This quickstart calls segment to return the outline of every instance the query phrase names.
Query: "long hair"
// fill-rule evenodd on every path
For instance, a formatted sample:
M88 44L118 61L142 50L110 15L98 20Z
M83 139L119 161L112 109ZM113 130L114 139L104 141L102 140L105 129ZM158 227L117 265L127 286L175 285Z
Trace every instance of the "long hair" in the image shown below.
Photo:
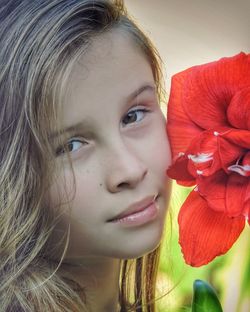
M0 0L0 303L2 312L67 311L87 311L84 300L75 289L75 285L65 280L57 271L58 265L47 257L46 247L57 218L47 207L45 198L53 172L53 153L49 137L50 130L59 126L57 106L65 84L76 61L87 49L94 37L118 27L126 31L145 55L152 69L159 96L161 92L161 81L160 58L150 41L128 15L122 1L92 0ZM121 311L138 311L151 312L155 311L155 291L156 277L159 258L159 248L138 259L122 261L120 281L120 301ZM67 234L65 240L65 251L67 247Z

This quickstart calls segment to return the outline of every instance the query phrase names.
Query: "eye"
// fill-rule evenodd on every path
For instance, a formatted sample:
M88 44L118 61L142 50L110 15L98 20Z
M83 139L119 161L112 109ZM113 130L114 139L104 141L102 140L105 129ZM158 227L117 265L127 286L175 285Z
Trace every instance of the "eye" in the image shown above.
M144 119L145 115L150 112L148 111L150 110L143 108L139 109L135 109L128 112L122 120L123 125L125 125L133 123L139 122Z
M56 156L58 156L62 155L66 153L71 153L75 152L81 148L82 146L87 144L88 143L81 140L77 139L72 139L68 141L64 146L57 148L56 152Z

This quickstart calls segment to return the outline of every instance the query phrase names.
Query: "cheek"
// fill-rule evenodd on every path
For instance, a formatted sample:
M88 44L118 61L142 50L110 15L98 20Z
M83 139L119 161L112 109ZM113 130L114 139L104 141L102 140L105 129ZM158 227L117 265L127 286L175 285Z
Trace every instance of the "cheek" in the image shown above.
M159 125L154 127L154 131L151 131L151 137L150 135L151 141L151 152L149 152L150 157L149 160L149 166L151 166L153 173L160 184L160 189L166 200L166 204L168 204L169 199L171 192L172 184L166 173L166 171L171 164L171 153L170 146L166 131L166 124L165 119L160 119L157 124ZM161 123L161 127L159 126Z
M93 207L97 206L99 202L99 196L101 191L103 187L100 176L100 171L94 163L88 164L88 166L83 166L79 161L79 165L74 167L75 177L74 181L75 185L75 189L74 196L72 199L71 205L73 214L76 215L83 213L85 211L93 211ZM67 186L70 188L70 185Z
M166 125L165 120L159 119L157 123L157 120L155 126L151 128L150 134L148 137L148 151L147 151L150 156L150 159L155 165L157 167L165 174L166 169L168 168L171 163L171 153L170 146L166 131Z
M46 200L51 210L57 213L59 209L60 212L70 209L73 213L77 213L81 208L81 212L85 203L87 198L89 203L94 205L97 197L99 197L95 195L98 194L102 188L102 184L100 180L100 170L98 170L96 163L90 163L83 165L83 161L79 161L74 163L73 172L71 168L61 168L60 173L54 176L54 181L50 186Z
M57 209L62 205L65 203L71 201L74 196L75 191L74 188L74 179L72 173L70 174L65 172L62 174L58 175L52 184L49 189L48 196L48 202L51 209Z

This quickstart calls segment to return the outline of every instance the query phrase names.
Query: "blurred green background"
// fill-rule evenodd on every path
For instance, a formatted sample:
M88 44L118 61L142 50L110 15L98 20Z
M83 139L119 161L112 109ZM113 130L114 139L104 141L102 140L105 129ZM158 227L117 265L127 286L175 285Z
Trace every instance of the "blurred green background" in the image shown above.
M240 237L227 254L219 257L207 265L199 268L193 268L185 264L178 242L178 227L177 220L178 212L181 206L191 189L179 186L173 182L172 198L169 209L161 257L158 287L158 294L163 296L157 303L160 312L172 312L191 311L191 306L193 290L193 283L195 279L200 279L208 282L216 291L224 312L250 312L250 230L247 224ZM218 240L224 238L218 237Z

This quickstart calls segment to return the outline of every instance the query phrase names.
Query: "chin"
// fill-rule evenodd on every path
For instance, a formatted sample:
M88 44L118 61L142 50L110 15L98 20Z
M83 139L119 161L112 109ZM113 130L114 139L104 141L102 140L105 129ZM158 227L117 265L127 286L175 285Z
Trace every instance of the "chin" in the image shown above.
M120 259L126 260L127 259L133 259L141 257L151 252L157 248L160 244L162 236L162 231L157 230L153 233L145 233L145 235L138 238L139 237L134 237L134 240L131 240L127 242L126 246L125 247L124 245L122 250L117 250L116 257Z
M159 241L157 245L156 243L153 247L152 245L151 248L147 248L139 250L132 252L131 253L127 255L128 256L122 259L123 260L134 259L142 257L152 252L157 249L157 248L160 244L160 243Z

